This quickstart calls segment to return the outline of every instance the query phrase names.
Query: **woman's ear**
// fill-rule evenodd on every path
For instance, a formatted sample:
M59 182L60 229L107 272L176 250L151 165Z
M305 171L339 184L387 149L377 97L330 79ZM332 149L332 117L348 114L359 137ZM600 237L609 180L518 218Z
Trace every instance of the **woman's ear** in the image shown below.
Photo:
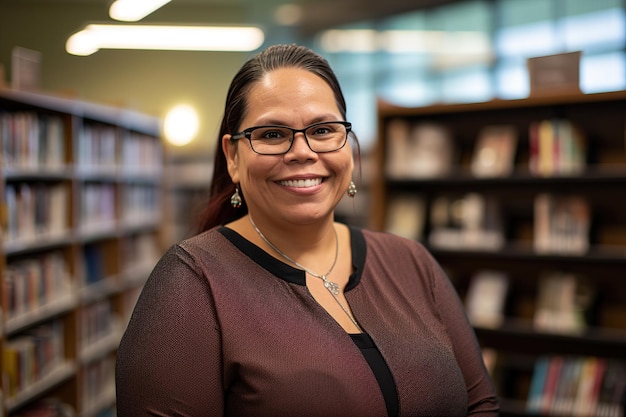
M233 183L239 183L238 172L238 162L239 160L237 152L237 141L230 141L231 135L226 133L222 138L222 149L226 159L228 171Z

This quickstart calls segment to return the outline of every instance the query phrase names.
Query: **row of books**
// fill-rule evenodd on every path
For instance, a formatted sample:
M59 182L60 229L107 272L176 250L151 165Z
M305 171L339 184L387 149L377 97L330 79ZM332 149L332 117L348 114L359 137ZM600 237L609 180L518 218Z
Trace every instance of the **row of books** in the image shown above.
M144 175L157 174L162 171L163 163L163 152L159 140L153 137L137 133L132 132L124 140L122 144L122 156L121 163L124 173L129 174L135 174Z
M596 323L592 313L598 299L596 289L585 277L571 273L559 271L540 272L538 280L533 319L533 326L537 331L554 333L571 334L580 334L591 325ZM510 278L508 274L499 270L482 270L475 273L471 278L465 300L465 307L470 321L475 327L498 328L504 324L507 304L511 292Z
M7 340L4 347L3 356L3 362L5 389L9 397L15 396L55 370L64 363L65 353L64 339L63 335L64 329L63 323L59 320L54 320L34 328L14 338Z
M77 143L77 149L76 164L80 167L87 167L95 169L99 169L115 171L117 166L117 151L116 147L117 135L117 127L101 124L84 124L80 130Z
M122 279L120 272L133 272L134 268L138 268L141 275L144 279L155 264L159 256L157 241L155 235L141 234L124 240L120 248L106 240L90 243L83 246L80 267L78 275L81 281L80 286L85 287L102 282L107 279L117 280ZM118 254L121 258L121 266L109 261L113 255L117 259ZM122 267L123 271L117 269ZM133 276L127 279L132 280Z
M98 411L98 415L107 415L109 410L105 408L103 411L96 409L102 405L102 398L108 399L112 402L106 405L112 406L115 398L115 377L114 373L115 367L115 359L109 355L99 360L91 363L87 365L84 371L84 375L82 395L82 408L85 410Z
M477 193L469 193L459 196L438 196L432 202L430 208L430 233L427 241L434 247L454 249L472 248L476 250L490 250L494 251L502 248L505 242L505 237L501 209L497 199Z
M122 210L124 221L128 224L143 224L147 222L155 222L160 214L161 200L161 190L155 186L147 184L130 184L123 187Z
M570 120L558 119L553 120L544 120L532 123L529 129L529 138L530 150L529 169L532 174L543 176L580 174L584 170L586 161L586 139L582 131Z
M455 145L453 135L448 127L440 123L425 121L414 123L401 119L393 119L387 126L387 140L386 173L389 178L395 179L440 177L450 174L456 161L460 158L460 149ZM584 135L572 121L564 119L551 119L532 122L528 128L529 173L542 176L578 174L584 170L586 163L586 140ZM477 177L500 177L509 175L513 172L520 134L519 129L512 124L486 125L478 132L472 152L470 168L471 174Z
M9 242L32 241L36 239L54 239L67 236L69 229L69 184L64 182L56 183L23 182L19 183L7 183L5 189L5 196L7 219L4 232L5 240ZM89 182L81 185L80 192L80 229L85 232L97 232L113 230L116 226L117 210L116 185L111 183L95 183ZM151 222L155 221L160 211L161 194L158 187L148 184L128 184L122 187L121 211L124 221L129 224Z
M624 413L626 389L626 363L622 361L591 357L543 356L536 361L527 402L527 411L532 414L553 415L567 415L575 417L623 417Z
M130 236L123 241L123 253L122 266L125 271L129 271L138 270L143 275L146 271L150 271L155 265L162 254L159 248L159 241L156 235L148 233L138 233Z
M53 169L64 168L66 159L65 128L63 119L59 115L31 112L1 112L0 117L0 140L2 152L2 167L10 169L36 169L40 168Z
M85 124L79 132L76 161L78 169L82 172L96 171L115 172L119 169L126 174L139 174L146 175L158 173L162 170L163 160L162 148L158 139L148 135L131 132L127 133L123 140L119 141L119 132L116 127L102 124Z
M62 252L58 251L53 251L41 255L9 262L4 271L3 305L8 319L32 312L62 297L70 292L72 286L69 268Z
M83 232L104 232L112 230L116 227L118 213L116 185L111 183L89 183L82 184L80 191L80 198L81 220L80 227ZM120 202L121 216L124 222L128 224L141 224L156 221L160 212L161 190L152 184L137 184L128 184L122 187L122 193Z
M51 397L38 401L15 413L10 414L13 417L76 417L76 412L72 406L63 402L57 398Z
M448 195L440 195L433 198L429 206L426 197L413 193L398 193L389 198L386 231L411 239L426 240L434 247L447 249L500 250L506 242L503 219L504 213L498 198L477 193L471 193ZM533 248L538 254L571 254L578 255L586 253L590 245L591 208L587 200L577 195L558 195L540 192L535 198L533 204L534 220ZM429 222L429 235L424 237L427 218Z
M65 183L25 183L8 183L5 187L5 197L7 217L5 236L6 241L32 240L39 238L55 238L65 235L68 230L69 218L68 214L69 210L69 186Z
M110 299L104 299L94 303L84 306L81 312L80 320L81 322L81 328L80 337L82 346L87 347L96 343L111 334L114 330L114 326L118 321L112 308Z
M81 186L80 195L80 230L85 233L108 232L114 230L116 226L117 213L116 208L116 188L114 184L110 183L86 183Z

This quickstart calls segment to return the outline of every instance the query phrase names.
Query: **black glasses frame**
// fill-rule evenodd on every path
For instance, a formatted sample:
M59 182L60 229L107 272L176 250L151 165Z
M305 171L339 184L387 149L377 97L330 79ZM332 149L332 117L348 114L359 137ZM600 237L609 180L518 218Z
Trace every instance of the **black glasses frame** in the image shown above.
M244 138L248 139L252 150L256 153L262 155L283 155L289 152L295 141L295 135L298 133L303 133L304 138L307 145L312 152L319 153L327 153L336 151L341 149L345 146L349 134L352 128L352 123L345 121L326 121L312 124L301 129L297 129L282 125L269 125L253 126L235 134L231 135L231 140L235 141ZM261 153L253 148L251 135L254 130L264 128L281 128L290 130L293 133L291 142L287 150L283 152L275 153ZM335 149L324 151L316 151L311 148L306 132L308 130L314 127L326 125L327 124L340 124L344 126L346 130L346 136L342 144Z

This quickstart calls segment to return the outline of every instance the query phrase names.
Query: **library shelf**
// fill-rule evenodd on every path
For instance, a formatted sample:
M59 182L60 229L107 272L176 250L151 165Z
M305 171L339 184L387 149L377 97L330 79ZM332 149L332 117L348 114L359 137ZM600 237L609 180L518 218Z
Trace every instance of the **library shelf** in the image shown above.
M59 365L58 365L50 372L45 376L27 388L21 391L17 394L7 399L5 406L9 413L19 409L24 406L28 405L31 400L43 394L50 389L72 378L77 371L77 367L75 363L71 361L67 361Z
M550 356L617 362L621 368L626 362L626 210L626 90L606 93L546 95L513 100L494 100L478 103L441 104L411 108L378 101L378 138L374 152L376 171L370 184L371 194L370 227L379 230L398 231L422 243L441 264L466 305L482 305L467 297L480 297L469 291L480 273L493 272L505 277L501 310L497 312L499 326L474 325L479 342L490 359L489 365L505 416L537 415L537 410L529 411L529 393L538 360ZM579 411L546 407L539 415L573 416ZM500 128L500 136L483 139L487 129ZM476 170L477 161L482 162L481 170ZM580 306L580 314L570 312ZM546 316L552 320L546 328Z
M0 242L0 292L2 303L0 346L2 375L0 382L0 416L10 416L29 409L45 399L55 399L78 415L91 416L111 414L115 406L113 383L115 354L126 321L131 313L139 291L164 248L162 221L164 214L164 148L160 135L161 119L134 110L36 92L27 92L2 88L0 94L0 190L3 196ZM33 368L45 370L31 374L23 370ZM32 352L51 352L47 357Z
M533 353L537 355L555 354L587 356L592 351L595 355L610 358L623 358L623 353L626 349L626 330L614 330L603 328L588 328L579 333L559 333L551 331L544 331L536 330L530 321L508 320L500 328L475 327L476 335L482 343L491 347L505 349L509 352L526 353Z

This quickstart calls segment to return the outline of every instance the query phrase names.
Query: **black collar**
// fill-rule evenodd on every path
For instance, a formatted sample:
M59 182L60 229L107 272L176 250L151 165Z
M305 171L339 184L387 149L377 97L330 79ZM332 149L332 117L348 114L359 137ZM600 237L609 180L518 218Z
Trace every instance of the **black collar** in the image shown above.
M242 252L259 265L271 273L284 280L299 285L306 285L306 279L304 271L291 266L270 255L262 249L246 239L235 231L222 225L217 230ZM364 237L360 229L349 226L351 243L352 261L354 272L350 277L347 285L344 291L348 291L356 286L360 280L365 261L366 249L366 245Z

